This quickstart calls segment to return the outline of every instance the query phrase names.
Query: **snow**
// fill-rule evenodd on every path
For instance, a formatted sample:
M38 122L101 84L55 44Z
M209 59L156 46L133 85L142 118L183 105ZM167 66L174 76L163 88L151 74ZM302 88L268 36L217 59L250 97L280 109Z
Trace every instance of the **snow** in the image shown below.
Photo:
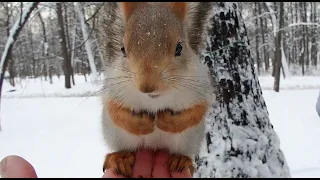
M86 100L82 105L83 98L46 98L20 99L3 99L2 112L2 124L3 132L0 132L0 159L10 154L16 154L26 159L35 166L39 177L102 177L102 166L105 153L109 151L104 145L100 133L100 104L97 97Z
M84 75L75 75L75 81L76 85L70 89L66 89L64 86L64 76L60 76L60 79L57 78L57 76L52 77L53 81L53 85L48 81L42 81L39 79L26 79L22 80L18 79L17 82L22 84L15 87L9 86L9 81L4 81L3 90L3 98L12 98L16 97L20 98L31 97L77 97L86 97L99 91L102 85L102 77L99 78L97 84L91 84L85 81ZM100 84L99 82L100 79Z
M104 79L102 75L100 75L97 84L91 84L85 81L84 75L75 75L75 81L76 85L70 89L64 89L64 76L60 76L60 79L53 77L53 84L50 84L49 81L46 81L38 79L24 79L22 80L18 79L17 82L22 84L15 87L12 87L9 83L9 81L4 81L3 90L3 98L13 98L42 97L86 97L93 94L98 92L102 87L102 80ZM285 80L281 74L280 80L280 90L288 90L311 89L320 89L320 85L319 76L303 76L305 77L294 76L289 79L287 77ZM270 76L260 76L259 78L260 86L265 90L273 90L273 86L274 78Z
M286 78L290 78L291 75L290 74L289 67L287 61L287 60L284 49L283 44L283 40L281 40L281 57L282 55L281 59L282 67L284 67L280 69L283 71L284 71L285 75Z
M102 165L105 153L109 153L109 149L104 145L100 131L100 117L101 105L98 97L91 97L86 99L85 97L53 98L20 98L3 98L3 102L1 115L3 132L0 132L0 159L8 155L13 154L19 155L31 162L35 167L39 177L102 177ZM263 95L267 105L271 121L280 139L280 146L284 153L291 172L292 177L320 177L320 141L317 140L320 135L320 119L315 110L315 104L319 95L320 83L315 81L312 77L293 77L289 80L281 80L284 89L278 93L264 88ZM63 80L53 79L54 85L50 85L43 82L47 95L72 95L87 94L86 90L95 90L96 86L80 81L84 77L76 76L76 86L72 88L74 92L63 91ZM39 80L29 80L29 83L23 94L35 95L40 92L36 87L41 84ZM266 77L260 77L260 83L262 87L268 87L272 82L272 78ZM303 89L295 88L296 87L301 87L301 82L311 83ZM318 85L318 89L310 89L313 81L314 87ZM6 90L5 95L9 94ZM4 88L9 85L5 84ZM288 89L292 87L295 89Z

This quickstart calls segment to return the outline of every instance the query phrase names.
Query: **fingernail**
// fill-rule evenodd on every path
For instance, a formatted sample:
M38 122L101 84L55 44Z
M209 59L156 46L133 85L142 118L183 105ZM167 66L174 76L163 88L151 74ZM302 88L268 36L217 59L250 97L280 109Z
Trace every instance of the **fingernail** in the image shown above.
M6 170L7 158L4 158L0 163L0 173L1 177L2 177Z

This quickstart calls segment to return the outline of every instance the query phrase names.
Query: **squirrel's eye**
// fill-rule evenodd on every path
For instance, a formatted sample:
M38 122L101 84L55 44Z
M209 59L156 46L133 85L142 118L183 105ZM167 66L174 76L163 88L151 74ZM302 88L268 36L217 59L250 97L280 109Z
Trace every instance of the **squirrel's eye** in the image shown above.
M121 49L121 53L122 52L124 57L126 57L126 55L125 48L123 46Z
M182 47L181 42L179 42L176 47L175 54L175 56L181 56Z

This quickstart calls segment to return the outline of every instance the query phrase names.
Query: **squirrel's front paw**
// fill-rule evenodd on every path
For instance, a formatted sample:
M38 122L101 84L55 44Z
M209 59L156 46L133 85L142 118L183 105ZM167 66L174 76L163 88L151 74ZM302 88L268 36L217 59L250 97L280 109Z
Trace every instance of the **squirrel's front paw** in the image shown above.
M103 172L107 169L113 168L116 172L117 173L122 175L126 177L132 177L133 171L133 167L135 160L135 153L133 152L122 151L120 152L116 152L108 154L106 156L103 167Z
M143 135L151 133L154 131L154 122L155 116L146 112L140 112L138 113L132 112L133 117L134 125L131 129L135 132L135 134Z
M182 172L185 168L189 168L191 175L193 175L194 171L195 170L193 166L192 159L190 157L182 155L172 154L169 158L169 168L171 172Z
M158 117L157 121L156 122L157 127L162 130L168 132L176 133L180 132L184 130L183 122L179 119L183 118L180 115L180 113L176 113L170 110L165 110L160 112L159 112L157 117Z

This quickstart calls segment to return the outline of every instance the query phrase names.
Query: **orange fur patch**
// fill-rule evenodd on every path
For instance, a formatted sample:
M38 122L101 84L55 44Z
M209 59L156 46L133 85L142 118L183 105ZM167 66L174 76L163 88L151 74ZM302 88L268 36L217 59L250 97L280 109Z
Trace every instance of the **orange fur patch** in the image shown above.
M127 21L135 9L139 7L140 6L148 4L145 2L121 2L121 5L123 9L125 18L125 21Z
M158 113L158 119L156 122L157 127L163 130L164 131L174 133L179 133L189 128L198 124L203 118L206 112L208 104L207 102L203 102L201 103L196 105L188 109L187 109L176 115L172 115L171 111L166 110Z
M106 155L105 160L103 166L103 172L107 169L113 168L116 172L117 173L123 175L127 177L132 177L133 171L133 166L135 162L135 153L133 152L122 151L120 152L114 152Z
M172 2L171 1L170 6L172 10L178 18L182 21L184 20L186 15L187 9L187 3L185 2Z
M120 105L119 105L116 101L112 100L108 102L108 111L109 115L115 124L121 128L125 129L126 131L136 135L143 135L151 133L154 131L154 117L146 113L142 113L137 115L134 115L131 110Z
M170 155L169 160L169 167L171 172L175 171L180 172L182 172L185 168L189 168L191 175L193 175L195 168L193 167L192 160L190 157L186 156L173 154L174 155Z

